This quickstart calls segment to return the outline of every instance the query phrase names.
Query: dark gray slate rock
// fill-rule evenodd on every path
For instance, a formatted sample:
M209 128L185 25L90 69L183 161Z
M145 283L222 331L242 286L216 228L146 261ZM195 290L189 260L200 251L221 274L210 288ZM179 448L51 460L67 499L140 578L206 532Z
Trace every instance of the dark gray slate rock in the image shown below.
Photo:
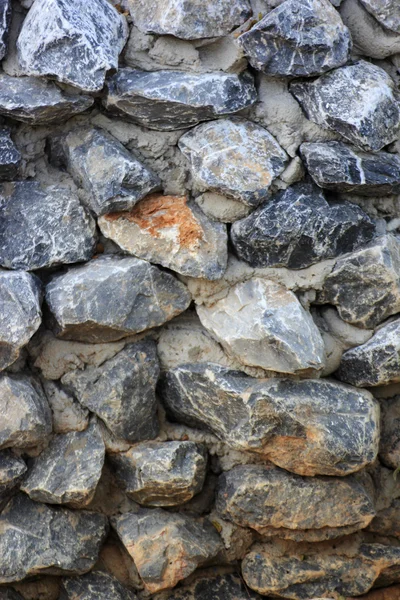
M155 389L159 373L159 368L155 343L151 341L141 341L136 343L128 345L114 357L102 363L100 367L90 366L83 371L74 370L64 375L61 381L80 403L101 418L114 435L132 443L147 439L153 439L158 433L158 423L156 415L156 404Z
M181 580L190 575L196 568L217 555L223 548L222 542L215 528L208 521L196 520L183 514L175 513L170 513L161 509L141 509L136 513L127 513L113 520L113 525L124 546L132 557L147 591L153 593L173 587Z
M11 0L1 0L0 3L0 60L3 59L7 52L9 33L11 23L11 19L12 9Z
M4 503L15 490L17 486L18 486L27 470L27 467L24 461L7 450L0 452L0 509L3 507Z
M338 13L333 7L328 0L287 0L270 12L254 25L251 30L243 34L238 38L238 42L243 49L251 65L255 68L271 75L286 76L313 76L341 66L347 62L351 48L351 38L349 30L343 23Z
M199 191L211 190L237 199L249 206L257 206L269 196L269 188L273 180L284 170L288 160L288 156L275 139L265 128L244 119L230 118L202 124L183 135L179 141L179 147L182 152L190 161L192 176L196 186Z
M16 120L35 125L58 123L86 110L94 103L93 97L64 92L53 83L36 77L13 77L0 72L0 115L4 115Z
M360 0L364 7L387 29L400 33L400 6L397 0Z
M23 596L22 596L13 589L11 588L2 588L4 589L0 589L0 600L24 600Z
M87 91L98 91L102 89L107 69L118 69L118 57L124 46L128 35L128 28L125 18L106 0L36 0L24 21L17 43L19 61L24 72L28 75L53 77L63 82Z
M342 67L324 75L312 82L295 82L290 85L290 90L302 107L307 117L312 121L327 129L333 130L358 147L367 151L377 151L397 138L400 126L400 98L394 82L390 76L381 68L364 60L360 60L354 64Z
M381 422L381 431L379 453L379 457L382 463L392 469L396 470L400 464L400 396L394 396L396 397L385 399L381 404L382 417Z
M202 489L206 473L207 456L203 447L191 441L170 441L166 442L152 442L137 444L127 451L116 454L112 454L108 457L118 481L132 499L142 505L159 507L180 505L188 501Z
M0 181L8 180L12 180L18 176L19 169L21 161L21 155L14 144L10 136L10 133L6 130L0 130Z
M187 40L206 38L212 38L226 35L233 29L246 21L251 16L252 11L248 0L219 0L217 5L211 0L204 0L200 3L196 0L154 0L150 2L143 0L130 0L128 4L135 26L145 33L155 33L161 35L172 35L178 38Z
M0 264L5 268L32 270L63 264L67 264L89 260L94 253L96 241L96 223L80 203L78 197L69 190L55 186L43 188L36 181L20 181L0 184Z
M63 578L63 585L66 596L64 600L136 600L136 595L125 587L114 577L107 572L94 571L79 577L69 578Z
M35 276L21 271L13 272L0 269L0 372L18 359L21 348L27 344L41 324L41 305L42 297L40 280Z
M25 448L43 443L51 432L52 428L51 411L41 386L33 378L23 375L8 375L2 374L0 378L0 448L6 448L10 447Z
M90 503L94 496L97 485L101 475L105 456L105 446L97 423L93 420L86 430L66 433L54 436L49 445L36 459L30 471L21 488L26 493L35 501L50 504L67 504L74 508L85 507Z
M60 140L60 144L62 155L62 161L76 183L88 192L87 206L97 215L117 211L129 210L141 199L150 192L159 188L161 183L157 175L144 165L133 155L115 138L98 128L89 128L81 127L70 132Z
M181 423L210 431L230 446L239 450L257 452L281 467L302 475L346 475L358 470L375 459L378 450L379 428L379 405L367 391L325 379L297 381L286 379L259 380L211 363L181 365L166 372L162 380L160 391L169 416Z
M108 90L104 103L106 109L126 119L153 129L162 130L172 130L181 129L195 125L201 121L211 120L217 117L234 113L256 102L257 95L252 76L247 72L241 75L218 72L199 74L192 74L175 71L164 71L150 72L128 69L122 69L109 78L107 84Z
M55 276L46 287L46 300L52 314L53 327L58 337L93 343L116 341L132 334L161 325L184 311L190 303L191 297L185 286L171 275L162 271L145 261L131 257L123 258L115 256L100 258L79 267L70 268L67 273Z
M10 501L0 515L0 554L2 558L0 565L0 584L18 581L25 577L42 573L50 575L69 575L85 573L93 567L97 559L100 547L107 534L107 519L104 515L83 511L73 511L62 508L55 509L33 501L23 494L19 494Z
M165 598L165 600L261 600L260 596L248 588L246 586L240 576L233 574L220 575L214 576L198 575L192 583L178 588L172 591Z
M320 189L310 184L300 183L281 191L246 218L235 222L231 229L231 239L237 256L254 267L286 267L292 269L302 269L322 260L335 257L350 252L371 241L375 233L375 225L365 212L356 205L346 202L329 205Z
M363 196L382 196L400 193L400 160L398 156L387 152L371 153L362 152L353 146L339 142L334 141L325 143L303 143L300 147L300 154L309 173L316 184L322 188L351 193Z

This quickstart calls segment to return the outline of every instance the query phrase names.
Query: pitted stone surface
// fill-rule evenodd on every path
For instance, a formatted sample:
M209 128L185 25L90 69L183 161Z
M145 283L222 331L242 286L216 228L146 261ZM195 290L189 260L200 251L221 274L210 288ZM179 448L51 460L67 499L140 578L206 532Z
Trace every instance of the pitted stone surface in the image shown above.
M99 571L93 571L89 573L78 577L63 579L63 585L66 595L66 600L136 600L137 598L135 594L124 586L114 577L107 573Z
M360 0L365 8L385 27L390 30L400 33L400 7L397 0Z
M181 129L195 125L201 121L211 120L217 117L234 113L251 105L256 101L257 95L252 76L247 72L240 75L217 72L201 74L192 74L175 71L166 71L148 72L124 68L110 78L107 83L108 91L104 103L106 109L126 119L153 129L167 131Z
M185 156L189 159L193 178L198 190L205 191L209 190L232 197L249 206L256 206L269 197L269 188L274 179L283 172L288 161L288 156L273 137L265 128L244 119L232 118L202 124L183 135L179 141L179 147Z
M11 15L12 7L11 0L1 0L0 5L0 60L3 59L7 52L8 46L10 23L11 25Z
M222 574L217 576L198 575L192 583L178 588L170 592L161 600L261 600L261 597L246 586L241 577L235 574Z
M9 131L5 130L0 130L0 181L7 180L11 180L17 177L18 175L21 162L21 155L12 140Z
M6 450L0 452L0 508L2 508L3 504L14 491L22 479L27 470L27 467L23 459L13 455L11 451Z

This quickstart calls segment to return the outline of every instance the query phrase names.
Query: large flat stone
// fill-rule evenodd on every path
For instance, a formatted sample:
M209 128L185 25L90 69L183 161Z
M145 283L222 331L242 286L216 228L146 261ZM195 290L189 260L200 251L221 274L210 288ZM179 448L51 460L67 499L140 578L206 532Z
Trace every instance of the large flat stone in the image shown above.
M390 30L400 33L400 7L397 0L360 0L365 8L385 27Z
M0 60L3 59L7 52L8 47L9 33L11 23L12 5L11 0L1 0L0 7Z
M18 175L21 162L21 155L11 138L8 130L0 130L0 181L15 179Z
M27 470L27 467L23 459L16 456L9 450L0 451L0 510L3 508L4 502L8 500L10 495L15 492L23 477Z
M93 571L82 576L67 578L63 578L63 587L66 595L65 600L136 600L137 596L131 591L125 587L114 577L108 573L99 571Z

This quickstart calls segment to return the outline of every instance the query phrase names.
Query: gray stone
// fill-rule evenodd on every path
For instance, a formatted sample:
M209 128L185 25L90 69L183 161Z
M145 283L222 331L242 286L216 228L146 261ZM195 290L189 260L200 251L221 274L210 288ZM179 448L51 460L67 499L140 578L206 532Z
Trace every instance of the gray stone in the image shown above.
M1 0L0 5L0 60L3 59L7 52L8 46L9 31L11 23L11 19L12 9L11 0Z
M382 196L400 193L400 159L397 155L386 152L365 153L348 144L333 141L325 143L303 143L300 147L300 154L311 177L319 187L342 192L350 192L357 195L366 196Z
M65 600L136 600L136 595L125 587L114 577L107 572L93 571L80 577L68 578L63 578L63 585L66 596Z
M89 411L82 406L72 395L67 393L57 382L42 379L42 384L52 412L53 428L54 433L67 433L73 431L82 431L86 429L89 423Z
M397 0L360 0L365 8L385 27L390 30L400 33L400 7Z
M341 66L347 62L351 48L351 35L343 23L338 13L332 6L328 0L288 0L270 12L254 25L250 30L239 37L238 41L252 66L257 69L269 74L281 76L313 76Z
M246 586L241 577L235 574L221 574L209 576L199 574L192 583L186 585L174 590L161 600L261 600L261 597Z
M101 514L84 511L73 511L62 508L55 509L33 501L22 493L11 500L0 515L0 553L2 558L0 566L0 583L16 582L26 577L43 573L51 575L69 575L85 573L93 567L96 561L100 547L107 534L107 518Z
M61 381L82 405L101 418L113 434L118 437L133 443L143 440L154 438L158 432L157 409L155 393L155 389L159 373L159 368L155 343L151 341L141 341L136 343L129 344L114 357L106 361L99 367L88 366L84 371L75 370L64 375Z
M212 38L226 35L233 29L246 21L251 16L252 11L248 0L220 0L217 5L210 0L204 0L200 2L196 0L153 0L149 1L143 0L128 0L128 7L136 27L146 33L155 33L161 35L171 35L181 39L190 39Z
M350 252L371 241L375 233L375 224L361 208L347 202L328 204L321 190L310 184L298 183L280 192L244 219L235 222L231 229L231 239L236 253L240 259L244 260L254 267L285 267L291 269L300 269L308 267L315 263Z
M397 469L400 464L400 396L394 396L396 397L385 399L381 404L382 417L381 422L381 431L379 453L379 457L382 463L392 469Z
M17 456L13 455L11 451L0 451L0 509L2 508L4 503L15 490L21 481L27 470L27 466L23 460Z
M203 447L191 441L171 441L167 442L148 442L135 445L126 452L112 454L108 457L118 481L132 499L141 504L147 506L163 507L179 505L188 501L202 490L206 473L207 456Z
M368 151L377 151L397 138L400 126L400 98L393 79L381 68L369 62L361 60L353 64L342 67L324 75L312 82L295 82L290 85L290 90L301 105L307 117L312 121L325 128L336 132L361 149Z
M39 384L34 379L24 375L10 375L2 374L0 378L0 413L1 417L0 434L0 448L6 448L10 447L23 448L35 446L44 442L51 432L52 428L51 412L45 396Z
M89 96L64 92L52 82L34 77L13 77L0 72L0 115L4 115L16 120L35 125L57 123L68 119L72 116L82 112L92 106L94 99Z
M36 460L21 488L33 500L50 504L67 504L74 508L86 507L93 498L101 474L105 456L105 446L99 428L94 420L85 431L60 434L53 437L49 445Z
M323 368L325 359L324 346L320 333L309 312L304 309L293 292L274 282L260 278L254 278L229 288L226 295L209 306L202 305L195 307L202 324L223 347L227 352L242 364L282 373L295 373L305 376L313 374Z
M201 74L192 74L176 71L164 71L150 72L128 69L121 69L107 81L108 92L103 102L106 109L128 120L152 129L167 131L181 129L195 125L201 121L211 120L217 117L234 113L256 102L257 95L252 76L247 72L241 75L216 72Z
M40 280L35 276L21 271L11 272L4 270L0 270L0 303L1 307L0 316L0 372L18 359L21 350L29 341L41 324L41 305L42 297Z
M206 521L196 520L183 514L175 513L170 513L161 509L141 509L136 513L127 513L115 519L113 524L119 537L126 549L132 557L147 591L153 593L175 586L178 582L191 574L196 568L217 555L223 548L222 542L215 528Z
M96 224L80 203L78 198L70 189L54 186L43 188L36 181L20 181L0 184L0 263L4 268L32 270L58 265L74 263L89 260L94 253L96 241Z
M173 270L183 275L211 280L220 279L226 270L228 254L226 225L208 219L195 203L187 200L186 196L164 196L160 194L152 194L138 203L131 211L108 214L99 219L98 224L103 235L113 241L125 252Z
M22 596L13 589L12 588L9 588L5 589L0 589L0 600L24 600L23 596Z
M79 267L70 268L67 273L56 275L46 287L46 300L52 314L54 329L58 337L92 343L116 341L132 334L161 325L184 311L190 303L191 298L185 286L169 274L162 271L145 261L131 257L112 256L97 259Z
M28 75L53 77L60 81L87 91L98 91L102 89L107 69L118 69L118 57L124 46L128 35L128 29L125 18L106 0L92 0L88 3L84 0L36 0L24 22L17 43L19 61L24 71Z
M379 406L369 392L326 379L298 381L287 379L256 379L211 363L181 365L166 372L159 390L168 413L173 419L190 426L208 430L234 449L256 452L281 467L302 475L346 475L359 470L375 459L378 450L379 434Z
M237 199L249 206L257 206L269 196L269 188L274 178L283 172L288 161L288 157L286 153L266 129L250 121L236 118L231 118L202 124L183 135L179 141L179 147L185 156L189 159L194 182L199 191L211 190Z
M0 181L7 180L11 180L17 177L19 172L19 168L21 163L21 155L14 144L10 136L10 133L6 130L0 130Z

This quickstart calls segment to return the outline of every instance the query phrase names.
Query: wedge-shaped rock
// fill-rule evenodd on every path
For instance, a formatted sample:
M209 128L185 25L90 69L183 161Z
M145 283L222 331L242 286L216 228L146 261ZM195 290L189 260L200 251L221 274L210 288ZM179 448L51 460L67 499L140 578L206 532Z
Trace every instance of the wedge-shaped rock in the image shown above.
M379 22L387 29L400 33L400 7L397 0L360 0L363 5L376 19Z
M192 74L176 71L162 71L150 72L128 69L121 69L107 81L108 90L104 103L106 109L126 119L152 129L165 130L177 130L195 125L201 121L211 120L217 117L234 113L256 102L257 94L252 77L248 72L240 75L217 72L201 74Z
M155 343L151 341L141 341L136 343L128 345L115 356L103 363L100 367L90 366L83 371L75 370L64 375L61 381L74 395L80 403L101 418L113 434L131 443L154 438L158 432L157 409L155 393L155 389L159 373L159 368Z
M27 344L41 324L41 305L42 297L40 281L37 277L21 271L13 272L0 269L0 371L13 363L19 356L21 348Z
M165 600L257 600L261 600L261 597L246 586L240 576L233 574L225 574L210 576L198 574L194 581L187 585L179 587L178 589L172 590Z
M367 391L325 379L298 381L286 379L274 379L262 380L249 377L238 371L233 371L211 363L183 365L167 371L163 378L160 392L168 413L174 419L190 426L208 430L235 449L259 453L281 467L302 475L347 475L360 469L375 459L378 450L379 432L379 405Z
M63 579L63 587L66 595L64 600L136 600L137 596L132 592L121 584L115 577L105 572L93 571L82 576L71 578L67 578Z
M259 278L253 278L248 281L234 285L224 297L210 306L200 305L196 309L203 326L217 339L229 354L245 365L259 367L268 370L285 373L311 374L323 368L325 359L324 346L320 333L311 316L302 306L295 295L277 283Z
M112 240L127 253L171 269L183 275L212 280L221 278L226 270L228 254L226 225L208 219L195 202L188 202L186 197L166 196L159 194L152 194L138 203L131 211L111 213L100 218L98 222L100 229L104 236Z
M42 573L50 575L69 575L85 573L93 567L97 559L100 547L107 534L107 520L104 515L85 511L73 511L62 508L55 509L33 501L23 494L19 494L9 502L0 515L0 553L2 558L0 566L0 582L5 583L19 581L25 577Z
M64 92L53 83L36 77L13 77L0 72L0 115L4 115L16 120L35 125L58 123L86 110L93 104L94 99L89 96Z
M310 184L300 183L281 191L246 218L235 222L231 229L231 239L237 255L254 267L286 267L292 269L301 269L323 260L344 254L370 242L375 233L375 225L365 212L356 205L345 202L331 205L326 201L321 190Z
M56 275L46 287L46 300L51 312L54 329L58 337L85 342L98 343L116 341L132 334L161 325L184 311L190 303L191 297L185 286L169 274L162 271L145 261L131 257L121 257L112 256L97 259L82 266L72 268L65 274Z
M12 9L11 0L1 0L0 5L0 60L3 59L7 52L9 33L11 23L11 19Z
M281 76L311 76L320 74L340 66L347 62L351 48L351 37L349 31L342 21L338 13L333 7L329 0L288 0L270 12L253 26L251 30L241 35L238 40L251 65L255 68L269 74Z
M323 292L321 296L322 301L337 306L341 319L361 328L373 328L389 316L400 312L400 243L397 238L391 235L387 235L378 238L367 246L337 260L333 270L325 280Z
M123 544L133 559L146 588L151 593L155 593L164 589L174 587L178 582L191 574L196 568L217 555L223 548L222 542L215 528L209 522L195 520L183 514L175 513L170 513L161 509L141 509L136 513L127 513L115 519L113 523L117 533Z
M179 141L179 147L185 156L189 159L193 178L197 188L201 191L211 190L237 199L249 206L257 206L264 200L268 198L268 191L273 179L283 171L288 161L288 156L273 137L265 128L244 119L232 118L202 124L183 135Z
M96 240L96 224L80 203L78 197L69 190L54 185L44 189L35 181L20 181L0 184L0 264L6 268L33 270L63 264L67 264L89 260L94 253Z
M400 126L400 98L393 80L383 69L371 63L361 60L353 64L339 68L311 82L296 82L291 84L290 90L299 102L308 118L318 124L327 129L333 130L358 147L367 151L377 151L397 138Z
M37 445L46 440L52 429L51 412L42 388L34 379L24 375L11 375L1 374L0 379L0 448L14 447L23 448Z
M359 150L353 146L339 142L333 141L325 143L303 143L300 147L301 156L310 175L317 185L325 189L347 192L363 196L382 196L400 193L400 159L397 155L386 152L372 153L367 153Z
M118 57L126 42L128 31L126 20L107 0L92 0L88 3L84 0L37 0L24 21L17 43L19 61L24 72L28 75L53 77L60 81L87 91L98 91L102 89L107 69L118 69Z
M11 139L9 131L5 130L0 130L0 181L11 180L17 177L21 161L21 155Z
M2 508L4 503L14 491L22 479L27 470L27 467L24 461L20 458L14 455L9 451L0 451L0 509Z
M61 159L76 183L88 192L87 206L97 215L115 211L129 210L142 198L159 187L161 183L157 175L145 166L116 139L100 129L96 128L80 128L70 132L60 140Z
M207 458L204 448L192 441L171 441L167 442L152 442L137 444L128 451L109 455L109 459L119 483L126 491L128 495L140 504L147 506L174 506L186 502L201 491L206 474Z
M400 464L400 395L395 397L386 399L382 401L381 408L382 412L381 429L379 455L380 461L390 468L396 470Z
M96 423L92 422L86 430L57 435L53 438L48 446L35 461L21 489L29 495L32 500L49 504L67 504L75 508L83 507L89 504L93 498L102 470L105 454L105 446L99 429Z

